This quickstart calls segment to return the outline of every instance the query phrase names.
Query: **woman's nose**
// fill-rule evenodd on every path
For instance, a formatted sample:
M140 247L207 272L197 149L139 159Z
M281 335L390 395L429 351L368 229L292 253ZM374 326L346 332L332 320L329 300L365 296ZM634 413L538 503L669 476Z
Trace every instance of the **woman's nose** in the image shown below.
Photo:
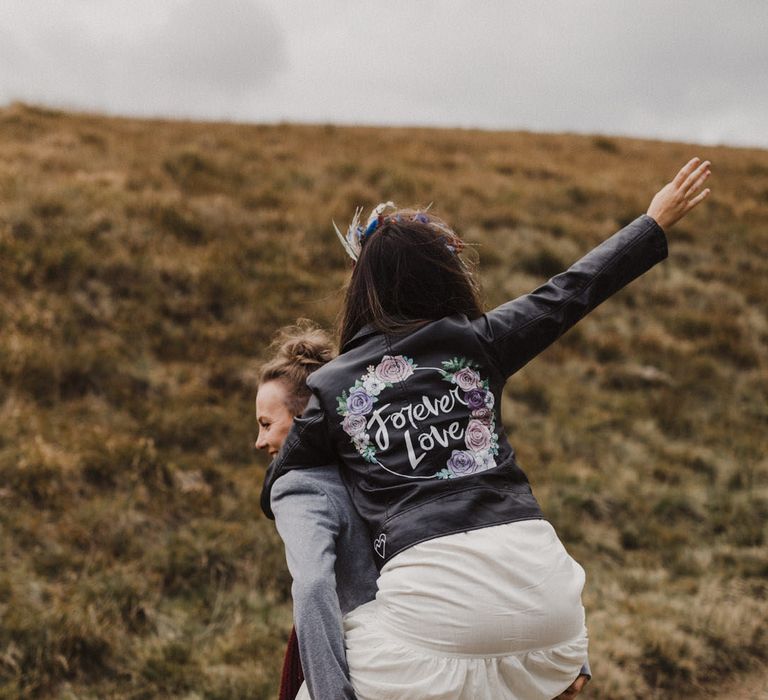
M265 440L260 432L255 443L256 450L257 449L266 449L267 445L266 440Z

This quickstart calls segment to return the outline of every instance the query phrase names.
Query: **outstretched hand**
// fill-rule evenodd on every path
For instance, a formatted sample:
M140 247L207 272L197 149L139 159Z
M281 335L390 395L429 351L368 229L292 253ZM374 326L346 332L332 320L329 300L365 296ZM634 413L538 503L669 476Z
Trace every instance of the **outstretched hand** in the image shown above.
M648 209L647 214L657 221L660 227L665 230L672 226L710 194L710 188L697 192L710 174L710 162L701 160L697 157L690 160L678 173L673 180L663 187L654 197Z

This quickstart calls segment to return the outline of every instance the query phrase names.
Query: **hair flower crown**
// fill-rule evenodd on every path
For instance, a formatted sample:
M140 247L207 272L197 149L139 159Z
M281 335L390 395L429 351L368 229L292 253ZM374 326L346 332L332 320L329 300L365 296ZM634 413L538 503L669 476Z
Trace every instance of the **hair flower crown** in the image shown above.
M361 252L363 243L380 225L388 220L393 219L398 222L411 220L426 224L443 233L446 239L446 246L451 253L458 254L464 249L464 243L446 224L436 217L426 214L431 204L422 211L399 210L393 202L389 201L375 205L364 226L360 223L363 210L362 206L357 208L347 231L346 236L342 234L335 222L333 224L335 231L342 245L353 261L358 261ZM392 209L393 213L385 214L386 209Z

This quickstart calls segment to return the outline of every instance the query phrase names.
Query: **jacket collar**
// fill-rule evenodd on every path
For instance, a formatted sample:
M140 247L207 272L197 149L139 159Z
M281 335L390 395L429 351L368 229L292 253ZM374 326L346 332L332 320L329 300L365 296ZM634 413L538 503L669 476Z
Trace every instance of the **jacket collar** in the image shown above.
M358 343L361 339L370 335L382 333L373 324L369 323L364 326L342 347L341 352L345 352Z
M343 353L350 349L364 338L373 335L379 335L384 333L371 323L369 323L362 327L342 348L340 352ZM408 333L412 332L417 329L429 325L439 319L433 319L431 320L426 320L416 326L411 330Z

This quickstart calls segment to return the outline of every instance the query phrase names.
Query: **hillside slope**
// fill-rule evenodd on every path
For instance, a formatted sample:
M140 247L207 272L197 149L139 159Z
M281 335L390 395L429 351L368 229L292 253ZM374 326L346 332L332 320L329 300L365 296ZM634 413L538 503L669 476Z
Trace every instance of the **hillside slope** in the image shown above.
M260 356L276 328L303 315L331 327L350 266L329 225L382 200L433 205L475 248L488 307L530 290L646 209L652 194L694 154L713 161L712 198L670 233L670 257L597 310L509 381L503 407L507 429L539 500L570 551L588 572L585 593L594 674L589 698L680 698L768 657L768 449L768 152L616 138L449 130L270 126L130 120L64 113L16 104L0 110L0 677L0 697L151 698L161 696L215 699L274 698L283 646L291 625L290 582L273 525L257 509L265 458L255 454L254 379Z

